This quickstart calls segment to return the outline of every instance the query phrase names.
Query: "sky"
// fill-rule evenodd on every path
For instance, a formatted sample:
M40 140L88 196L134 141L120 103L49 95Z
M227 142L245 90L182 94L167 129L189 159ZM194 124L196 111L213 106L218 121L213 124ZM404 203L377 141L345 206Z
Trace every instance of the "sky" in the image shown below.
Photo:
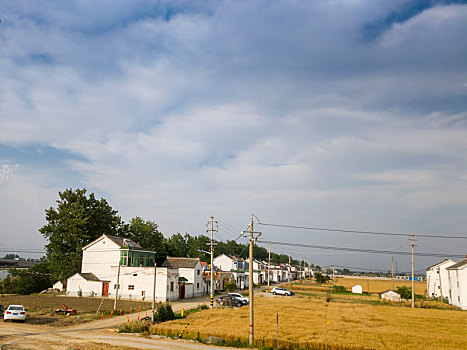
M418 0L212 1L40 1L0 1L0 249L42 248L46 242L37 230L45 223L45 209L55 206L59 190L84 188L107 200L126 222L136 216L155 221L166 236L176 233L205 234L206 223L212 215L219 223L218 239L235 239L247 227L252 213L256 222L353 230L467 237L467 5L465 1ZM279 228L254 224L266 241L410 252L408 236L384 236ZM273 245L272 250L319 264L390 270L391 255L347 252ZM415 250L451 256L466 254L466 239L417 238ZM416 270L420 272L443 257L416 257ZM410 257L396 255L397 271L410 271Z

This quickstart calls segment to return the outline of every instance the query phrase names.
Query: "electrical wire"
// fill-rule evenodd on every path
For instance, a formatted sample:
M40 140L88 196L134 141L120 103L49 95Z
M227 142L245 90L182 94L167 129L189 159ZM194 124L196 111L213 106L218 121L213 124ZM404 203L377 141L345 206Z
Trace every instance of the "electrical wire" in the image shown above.
M378 235L401 236L405 236L405 237L413 235L417 237L434 238L461 239L467 239L467 236L452 236L438 235L416 234L395 233L389 232L365 231L338 229L327 228L302 226L288 225L268 223L263 223L258 221L256 224L267 226L298 229L312 230L332 232L350 233L367 234Z
M392 251L386 250L365 249L344 247L327 246L304 244L273 241L269 241L259 240L260 242L265 243L270 243L276 245L284 245L289 246L310 248L317 249L334 250L343 251L347 251L363 253L385 254L398 255L411 255L411 252ZM413 254L417 256L436 257L443 257L450 256L456 258L464 258L466 255L436 253L422 252L416 252Z

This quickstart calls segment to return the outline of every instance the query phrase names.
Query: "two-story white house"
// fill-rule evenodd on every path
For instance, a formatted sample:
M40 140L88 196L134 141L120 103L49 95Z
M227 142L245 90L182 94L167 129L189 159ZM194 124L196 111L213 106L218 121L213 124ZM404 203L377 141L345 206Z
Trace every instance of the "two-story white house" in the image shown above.
M248 272L249 266L247 261L243 259L221 254L213 259L213 263L216 269L220 271L227 272L232 272L235 281L239 289L245 289L249 287Z
M152 298L154 287L154 276L156 276L156 300L161 301L178 299L179 295L178 284L179 274L178 269L173 269L169 267L162 267L154 268L155 252L144 250L141 246L129 239L121 237L107 235L103 235L84 247L83 254L81 272L70 277L67 281L67 295L94 296L103 296L114 297L118 291L118 297L140 299Z
M431 266L426 269L427 289L427 296L431 298L439 298L437 297L448 298L449 296L449 289L450 289L448 272L446 269L456 263L450 259L446 259L436 264Z
M180 292L180 299L190 298L205 294L206 290L205 283L203 277L203 267L199 258L190 258L168 257L161 266L174 269L178 269L180 278L180 288L185 290Z

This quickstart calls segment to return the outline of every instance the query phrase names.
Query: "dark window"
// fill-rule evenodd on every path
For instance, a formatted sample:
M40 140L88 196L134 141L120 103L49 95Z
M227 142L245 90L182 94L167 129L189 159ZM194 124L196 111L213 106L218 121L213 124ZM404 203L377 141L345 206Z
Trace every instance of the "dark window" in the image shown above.
M134 290L134 285L128 285L128 290Z

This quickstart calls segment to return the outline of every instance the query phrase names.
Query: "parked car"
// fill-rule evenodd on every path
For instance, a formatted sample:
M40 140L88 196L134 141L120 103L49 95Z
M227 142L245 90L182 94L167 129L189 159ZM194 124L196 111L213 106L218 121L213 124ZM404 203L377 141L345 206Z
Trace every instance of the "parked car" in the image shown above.
M21 305L11 305L5 310L4 315L4 323L8 320L16 320L20 321L25 322L26 318L26 309Z
M242 300L236 297L228 295L224 296L222 296L216 299L216 302L223 306L235 306L240 307L248 304L248 302Z
M239 293L228 293L229 296L232 296L237 298L247 303L247 305L250 301L251 300L247 297L246 297Z
M275 295L280 295L291 296L295 294L295 293L284 288L276 287L274 287L271 292Z

